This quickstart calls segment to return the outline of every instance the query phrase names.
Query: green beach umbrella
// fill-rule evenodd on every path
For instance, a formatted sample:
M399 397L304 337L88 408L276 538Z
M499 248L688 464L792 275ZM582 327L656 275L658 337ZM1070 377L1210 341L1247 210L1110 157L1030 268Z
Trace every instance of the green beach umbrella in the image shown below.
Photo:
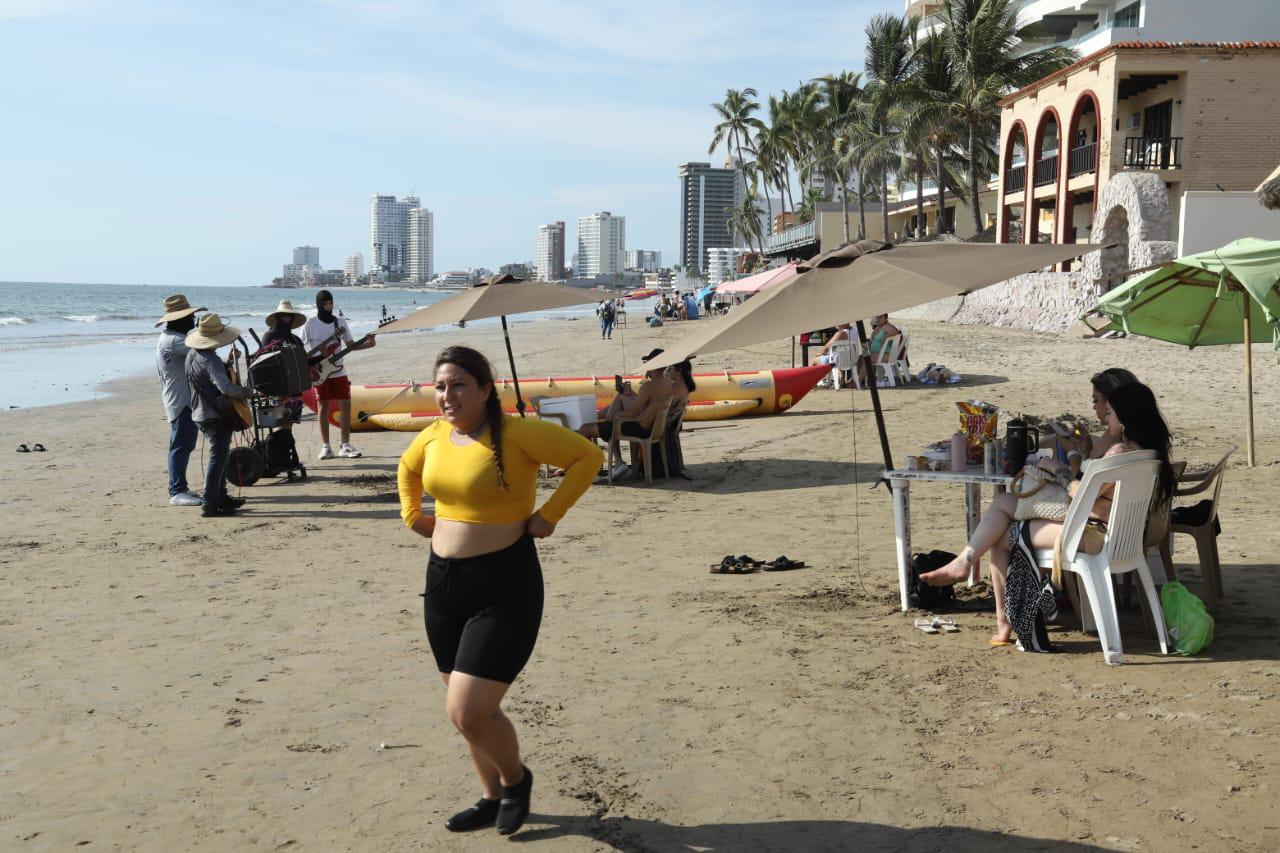
M1245 237L1218 249L1185 256L1136 277L1107 294L1091 312L1109 318L1111 327L1130 333L1186 345L1191 349L1200 346L1270 342L1280 351L1280 242ZM1247 461L1251 467L1255 463L1254 446L1251 350L1245 346Z

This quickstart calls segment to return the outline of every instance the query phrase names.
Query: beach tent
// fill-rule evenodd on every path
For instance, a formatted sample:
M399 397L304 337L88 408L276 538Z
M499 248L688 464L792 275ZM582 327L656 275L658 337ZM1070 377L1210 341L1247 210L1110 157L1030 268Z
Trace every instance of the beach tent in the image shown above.
M793 262L776 268L768 269L740 279L725 281L716 286L716 291L720 293L739 294L755 293L781 281L788 276L794 274L797 264Z
M454 324L486 318L501 317L501 324L517 400L517 409L523 418L525 405L521 394L508 330L507 315L542 310L549 310L599 301L600 293L591 290L561 286L538 281L519 280L508 273L489 277L480 284L379 328L379 334Z
M885 314L946 297L962 295L1020 274L1038 270L1099 248L1093 245L932 243L896 245L866 240L848 244L797 265L791 273L722 317L705 324L646 365L647 369L674 364L696 355L748 346L830 326L834 320L857 320L857 331L866 357L866 336L862 318ZM886 468L893 468L876 384L868 383Z
M1192 347L1203 346L1270 342L1280 350L1280 242L1245 237L1218 249L1185 256L1131 279L1106 295L1090 313L1100 314L1111 320L1107 327ZM1252 390L1252 363L1250 346L1244 346L1247 464L1252 467L1255 463Z

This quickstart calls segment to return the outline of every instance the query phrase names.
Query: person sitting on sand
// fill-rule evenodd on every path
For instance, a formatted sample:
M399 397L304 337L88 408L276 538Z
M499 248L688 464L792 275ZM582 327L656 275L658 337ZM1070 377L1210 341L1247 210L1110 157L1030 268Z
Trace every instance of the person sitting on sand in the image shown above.
M578 432L588 438L599 438L606 442L612 442L613 418L620 416L625 419L640 419L624 424L622 438L647 438L651 433L653 424L652 415L646 413L652 403L667 397L675 397L676 389L664 368L647 371L637 393L628 381L608 407L601 413L598 421L581 425ZM632 464L643 461L642 445L632 443ZM629 467L620 461L614 468L613 476L617 478L626 474ZM646 362L658 356L664 350L657 348L641 358Z
M1160 462L1154 506L1169 501L1177 479L1170 464L1170 434L1151 389L1138 382L1118 385L1107 393L1104 419L1108 449L1101 455L1105 457L1143 449L1154 450ZM1014 522L1018 499L1006 491L995 496L962 553L944 567L920 575L922 581L935 586L947 586L966 579L974 562L990 550L998 629L991 639L993 646L1010 643L1012 626L1005 609L1005 580L1011 557L1009 530ZM1031 546L1036 549L1053 549L1064 528L1060 521L1030 520ZM1070 467L1053 459L1041 459L1040 466L1058 478L1073 496L1080 482L1072 480ZM1091 511L1091 517L1104 521L1109 517L1112 487L1104 486Z

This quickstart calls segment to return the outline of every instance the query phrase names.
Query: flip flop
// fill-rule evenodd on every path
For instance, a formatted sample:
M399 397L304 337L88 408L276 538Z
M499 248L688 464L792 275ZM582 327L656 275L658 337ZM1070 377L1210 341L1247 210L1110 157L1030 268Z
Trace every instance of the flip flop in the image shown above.
M780 556L774 560L765 563L763 567L765 571L779 571L804 568L807 564L803 561L793 561L784 556Z
M1002 641L994 639L990 639L988 644L992 647L1004 647L1014 645L1014 641L1008 640Z
M30 450L26 444L21 444L16 448L16 452L21 452L23 453L30 452Z
M710 567L710 573L717 574L741 574L752 573L757 570L757 566L745 562L740 558L728 555L718 564L712 564Z
M762 561L757 560L747 555L740 555L735 559L744 566L753 569L758 569L766 564Z
M926 634L938 634L940 632L933 619L920 617L914 620L914 627Z
M46 448L40 443L37 443L32 446L31 450L37 452L45 452Z
M953 619L948 617L935 617L934 622L935 627L946 633L952 633L959 632L960 629Z

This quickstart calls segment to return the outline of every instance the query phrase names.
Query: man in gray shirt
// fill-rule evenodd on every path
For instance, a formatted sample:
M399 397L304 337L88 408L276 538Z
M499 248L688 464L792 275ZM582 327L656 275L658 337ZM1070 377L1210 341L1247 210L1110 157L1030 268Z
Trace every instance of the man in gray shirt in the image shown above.
M186 336L186 344L189 349L185 367L186 377L191 387L192 417L204 436L209 449L209 457L206 470L202 515L206 517L234 515L243 503L243 499L233 499L227 494L225 474L230 455L231 425L219 413L216 402L219 395L248 400L249 394L245 388L231 382L225 366L216 353L217 349L235 341L241 333L236 328L224 325L217 314L211 313L204 316L196 328Z
M195 446L198 432L192 417L190 392L185 373L185 363L188 350L184 338L196 326L195 312L207 310L203 307L191 308L185 295L168 296L164 301L165 314L155 326L164 326L159 336L156 349L156 363L165 411L170 425L170 435L168 455L168 483L169 503L174 506L201 506L201 497L189 491L186 473L189 457Z

